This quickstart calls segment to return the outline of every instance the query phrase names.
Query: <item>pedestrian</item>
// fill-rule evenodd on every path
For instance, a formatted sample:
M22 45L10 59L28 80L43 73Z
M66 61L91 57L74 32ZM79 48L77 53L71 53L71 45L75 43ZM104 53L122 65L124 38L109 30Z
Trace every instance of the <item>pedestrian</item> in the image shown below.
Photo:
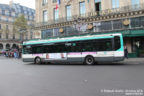
M16 53L17 55L17 59L19 59L19 51L17 49Z
M8 57L8 51L6 51L5 55L6 53L6 57Z
M14 58L16 59L17 58L17 54L15 50L14 52Z
M125 58L129 59L128 58L128 50L126 46L125 45L124 52Z

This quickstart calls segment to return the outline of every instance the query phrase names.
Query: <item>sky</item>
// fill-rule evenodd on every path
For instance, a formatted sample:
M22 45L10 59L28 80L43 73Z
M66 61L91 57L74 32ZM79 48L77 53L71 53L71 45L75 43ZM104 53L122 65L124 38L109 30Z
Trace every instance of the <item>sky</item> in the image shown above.
M13 0L14 3L19 3L21 5L29 7L35 9L35 0ZM9 4L9 1L12 1L10 0L0 0L0 4Z

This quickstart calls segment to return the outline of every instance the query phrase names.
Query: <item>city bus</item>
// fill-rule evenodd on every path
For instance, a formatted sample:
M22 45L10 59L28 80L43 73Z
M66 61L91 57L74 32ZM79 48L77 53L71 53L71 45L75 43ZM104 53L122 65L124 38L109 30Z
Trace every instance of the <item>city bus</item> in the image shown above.
M46 39L32 40L23 42L23 44L22 57L24 62L33 62L37 64L40 64L44 62L51 63L65 63L69 64L74 63L81 63L90 65L95 64L101 62L111 62L120 61L124 60L124 55L123 38L122 34L118 33L116 34L108 34L94 35L90 35L76 36L56 38Z

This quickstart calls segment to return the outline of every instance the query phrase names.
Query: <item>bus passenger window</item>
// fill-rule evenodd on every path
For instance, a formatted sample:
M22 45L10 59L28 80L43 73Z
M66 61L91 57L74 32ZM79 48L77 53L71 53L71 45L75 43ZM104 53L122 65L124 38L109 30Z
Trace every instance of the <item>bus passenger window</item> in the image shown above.
M115 36L114 38L114 42L115 50L116 50L120 49L121 46L120 41L120 37L119 36Z
M112 51L112 42L111 41L107 41L106 44L106 51Z
M32 54L32 50L31 46L23 46L23 54Z

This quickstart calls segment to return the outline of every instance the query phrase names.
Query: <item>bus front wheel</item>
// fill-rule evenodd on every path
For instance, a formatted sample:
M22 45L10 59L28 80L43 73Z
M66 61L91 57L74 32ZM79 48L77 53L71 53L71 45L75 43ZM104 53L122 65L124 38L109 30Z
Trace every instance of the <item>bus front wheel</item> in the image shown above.
M88 65L93 65L95 62L94 58L92 56L88 56L85 58L85 62L84 63Z
M41 64L41 58L37 57L35 60L35 64Z

